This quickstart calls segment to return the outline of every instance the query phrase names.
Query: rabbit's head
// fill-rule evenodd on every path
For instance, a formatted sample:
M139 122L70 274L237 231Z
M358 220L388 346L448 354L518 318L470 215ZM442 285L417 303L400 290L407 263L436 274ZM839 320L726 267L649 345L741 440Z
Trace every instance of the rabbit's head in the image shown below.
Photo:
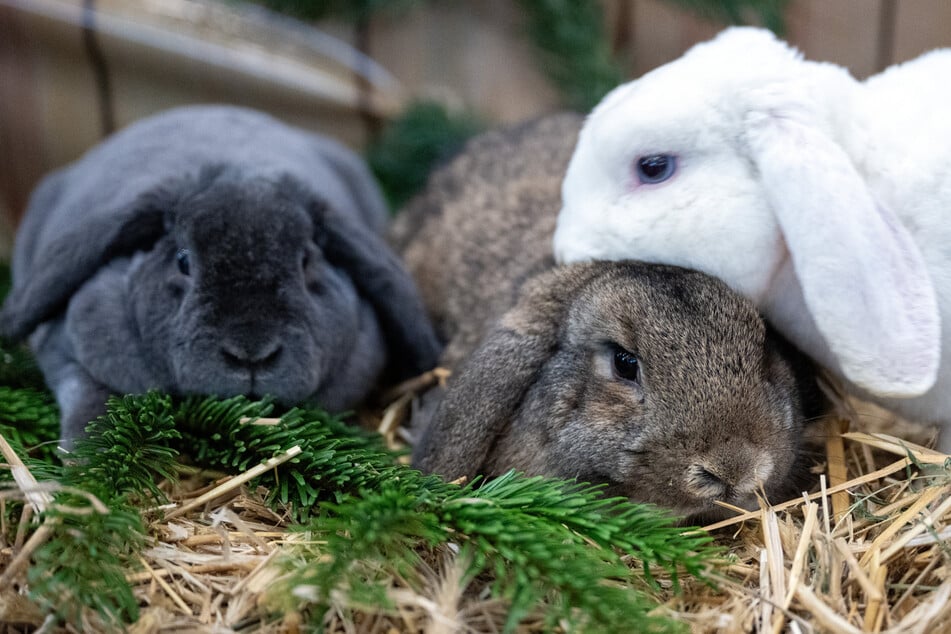
M939 324L935 296L922 256L900 221L870 190L853 157L866 140L852 119L862 116L861 87L839 66L803 61L799 54L764 30L737 27L691 49L683 57L613 91L593 110L582 130L563 183L563 202L554 239L555 257L561 262L632 258L699 269L725 280L731 287L754 300L780 330L817 359L839 370L850 380L875 394L907 396L922 393L934 383L939 359Z
M377 271L363 271L353 261L370 255L363 250L382 247L371 233L333 211L316 195L289 178L250 177L227 169L207 169L196 179L177 180L148 195L141 213L157 215L152 224L162 229L151 247L132 256L128 269L128 318L140 338L142 354L162 387L177 393L271 395L288 404L311 398L333 411L353 405L365 393L393 356L388 352L385 331L375 305L386 311L400 310L386 305L392 298L371 298L361 286L382 281L361 279L362 274L390 275L399 265L383 253L371 255ZM96 336L98 295L94 287L79 290L66 316L73 328L79 360L88 368L99 368L115 351L107 350ZM121 384L123 379L103 377L104 382Z
M781 339L770 333L752 304L716 280L693 270L634 262L597 262L563 267L536 278L526 286L517 305L505 315L454 377L413 455L418 466L451 478L480 474L497 475L509 469L606 484L606 493L664 506L684 516L716 516L716 500L749 507L761 491L770 499L784 495L800 473L800 441L806 417L817 415L819 399L810 365Z

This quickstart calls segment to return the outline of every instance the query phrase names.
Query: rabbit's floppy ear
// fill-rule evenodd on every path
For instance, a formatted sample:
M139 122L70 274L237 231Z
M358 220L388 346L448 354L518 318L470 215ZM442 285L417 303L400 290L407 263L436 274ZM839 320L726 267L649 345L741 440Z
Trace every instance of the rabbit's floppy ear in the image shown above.
M388 206L373 176L364 161L347 148L332 140L321 137L314 137L313 142L316 151L325 162L336 172L355 206L355 210L360 213L374 232L383 233L390 214Z
M442 347L430 322L413 280L396 256L380 236L351 214L341 212L311 196L310 210L322 238L323 249L328 260L346 271L363 296L373 307L385 335L389 348L390 369L395 379L411 377L433 368L436 364Z
M940 321L935 292L921 252L895 214L876 200L844 149L819 127L819 116L803 92L772 85L756 93L754 107L747 116L747 140L753 160L760 173L762 185L783 234L807 308L846 377L861 388L880 396L909 397L925 393L935 382L940 359Z
M413 452L413 465L424 471L437 473L450 480L463 476L470 479L481 472L493 447L505 433L526 394L560 343L559 335L572 298L579 287L591 279L588 273L566 277L564 268L536 278L527 285L517 305L503 316L450 381L448 390ZM589 270L589 265L576 265L574 271Z
M15 340L24 339L42 322L52 317L66 305L73 293L111 259L147 248L160 238L164 231L164 211L150 195L145 195L114 213L100 214L88 221L72 225L60 231L58 236L47 243L31 257L32 264L28 279L11 290L0 311L0 329L3 335Z
M448 391L414 450L413 465L423 471L437 473L450 480L463 476L471 479L480 472L492 447L503 434L542 365L550 357L553 337L528 334L502 326L493 331L466 362L457 377L452 377Z

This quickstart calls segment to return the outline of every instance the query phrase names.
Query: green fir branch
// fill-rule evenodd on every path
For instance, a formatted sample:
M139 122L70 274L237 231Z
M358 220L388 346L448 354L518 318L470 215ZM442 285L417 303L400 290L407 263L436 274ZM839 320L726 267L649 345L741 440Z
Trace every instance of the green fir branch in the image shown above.
M126 579L127 572L139 567L137 556L145 546L145 531L138 509L117 500L107 501L108 510L103 514L88 498L71 493L55 494L54 505L43 515L44 525L51 529L51 536L35 551L27 576L30 598L45 611L55 615L62 621L89 631L123 631L125 624L134 623L138 617L138 603Z
M53 503L42 515L42 524L52 534L34 553L28 576L30 598L66 623L87 625L92 629L119 630L138 619L138 603L126 579L127 571L138 567L138 556L145 543L145 531L139 508L146 500L165 500L156 483L156 477L173 477L177 453L169 444L180 436L175 429L171 398L155 393L111 398L107 406L107 413L87 425L85 438L78 440L66 463L39 465L33 473L43 480L54 480L66 488L53 494Z
M630 504L627 500L601 498L599 488L543 478L527 478L511 473L481 485L455 486L407 469L401 478L382 482L375 488L323 507L324 512L307 526L313 539L324 544L292 566L289 575L273 594L285 597L308 597L317 606L325 605L334 591L345 591L357 605L385 599L391 576L378 574L381 569L405 579L413 578L409 572L420 565L419 553L455 543L462 559L470 562L466 580L489 572L493 577L493 595L510 601L508 631L546 600L545 619L551 624L565 622L598 630L663 631L680 629L676 624L648 613L657 605L631 583L633 571L623 562L622 552L675 574L680 569L707 579L712 560L719 555L706 534L686 534L658 509Z
M0 381L0 433L22 457L28 456L42 463L51 463L56 460L56 442L59 432L59 411L52 396L49 392L31 387L11 387ZM6 477L3 473L0 478Z
M308 409L291 409L277 423L254 424L255 419L272 413L273 405L238 397L224 400L192 398L176 404L166 395L152 394L111 399L107 414L88 425L88 438L78 442L69 464L58 468L57 481L72 488L56 493L53 505L41 518L53 535L36 552L29 572L30 594L35 602L68 623L92 623L99 618L101 627L117 629L137 618L137 603L124 575L138 566L138 554L146 541L139 505L161 495L155 478L174 476L175 460L181 450L202 466L240 471L299 445L303 453L254 482L270 489L269 503L306 521L302 527L324 542L320 548L295 552L296 565L276 593L317 618L332 592L345 592L354 601L383 606L394 575L410 580L420 568L421 555L439 548L458 548L460 560L468 563L465 582L490 575L493 595L510 603L508 630L543 607L547 624L564 623L594 631L635 625L643 631L669 631L679 626L650 612L657 606L643 589L649 577L625 564L625 556L634 556L644 567L657 566L674 575L681 571L709 579L710 561L719 554L704 534L686 534L659 510L601 497L599 487L513 474L460 487L402 465L377 437L345 424L339 417ZM104 513L77 491L87 492L109 508Z
M131 395L111 398L107 404L107 413L91 422L86 428L86 436L77 443L62 476L64 480L72 485L100 496L109 501L129 499L136 500L147 494L153 501L163 502L167 498L157 487L156 479L175 479L175 466L178 453L171 445L182 436L176 428L172 400L169 396L151 392L144 395Z
M385 449L380 437L343 422L342 418L319 410L295 408L284 414L276 424L256 425L252 420L269 414L272 408L268 403L252 403L242 396L220 401L193 399L182 404L177 416L182 437L182 448L195 462L204 466L243 471L299 445L303 452L274 472L269 472L258 479L257 484L269 489L268 503L288 509L300 521L318 511L318 502L338 499L348 491L375 485L395 475L403 468L396 464L396 454Z

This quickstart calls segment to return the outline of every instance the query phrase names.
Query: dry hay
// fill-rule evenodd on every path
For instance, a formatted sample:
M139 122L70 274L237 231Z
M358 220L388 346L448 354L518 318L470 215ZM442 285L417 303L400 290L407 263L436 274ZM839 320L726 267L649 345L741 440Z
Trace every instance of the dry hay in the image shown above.
M659 571L661 610L688 624L692 632L951 632L951 554L944 540L951 534L951 484L944 455L907 440L868 431L827 434L822 482L819 491L706 527L731 554L716 590L696 580L685 580L682 594L673 594L671 581ZM302 615L287 612L280 622L260 617L277 598L267 594L282 573L277 560L293 555L293 545L307 539L304 534L287 531L291 518L275 513L263 503L265 492L247 487L254 470L236 477L196 472L175 485L163 484L172 503L146 512L153 544L142 554L140 569L128 573L142 607L140 619L128 631L138 634L166 632L298 632ZM426 633L499 631L505 618L505 605L488 594L488 580L477 579L466 588L459 587L465 565L448 550L425 553L416 583L394 577L389 593L396 609L386 613L348 602L347 596L336 594L323 626L330 632ZM41 529L28 538L32 505L26 505L14 543L0 544L0 617L0 632L57 631L20 592L30 553L43 538ZM405 391L374 420L391 442L398 442L411 398ZM23 495L41 509L51 499L9 452L5 454ZM883 413L850 416L851 428L869 429L868 421L883 421ZM519 631L538 631L539 626L524 622ZM899 423L887 421L883 428L894 429ZM838 417L829 425L843 425Z

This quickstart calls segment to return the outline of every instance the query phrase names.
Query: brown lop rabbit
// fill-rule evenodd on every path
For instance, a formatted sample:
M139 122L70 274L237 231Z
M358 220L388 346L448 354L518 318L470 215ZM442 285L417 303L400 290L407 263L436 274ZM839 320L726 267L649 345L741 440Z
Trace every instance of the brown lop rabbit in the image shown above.
M805 473L800 446L804 425L824 407L810 363L768 327L751 303L714 278L689 269L631 261L554 266L551 241L560 202L560 184L582 120L576 115L556 115L508 130L488 133L470 142L460 155L433 175L426 191L409 204L394 224L391 237L415 278L438 331L447 343L441 362L455 372L434 406L421 408L413 424L423 428L412 457L417 467L449 478L498 475L508 470L605 484L605 493L660 505L686 517L718 516L717 500L750 507L762 491L770 499L795 492Z

